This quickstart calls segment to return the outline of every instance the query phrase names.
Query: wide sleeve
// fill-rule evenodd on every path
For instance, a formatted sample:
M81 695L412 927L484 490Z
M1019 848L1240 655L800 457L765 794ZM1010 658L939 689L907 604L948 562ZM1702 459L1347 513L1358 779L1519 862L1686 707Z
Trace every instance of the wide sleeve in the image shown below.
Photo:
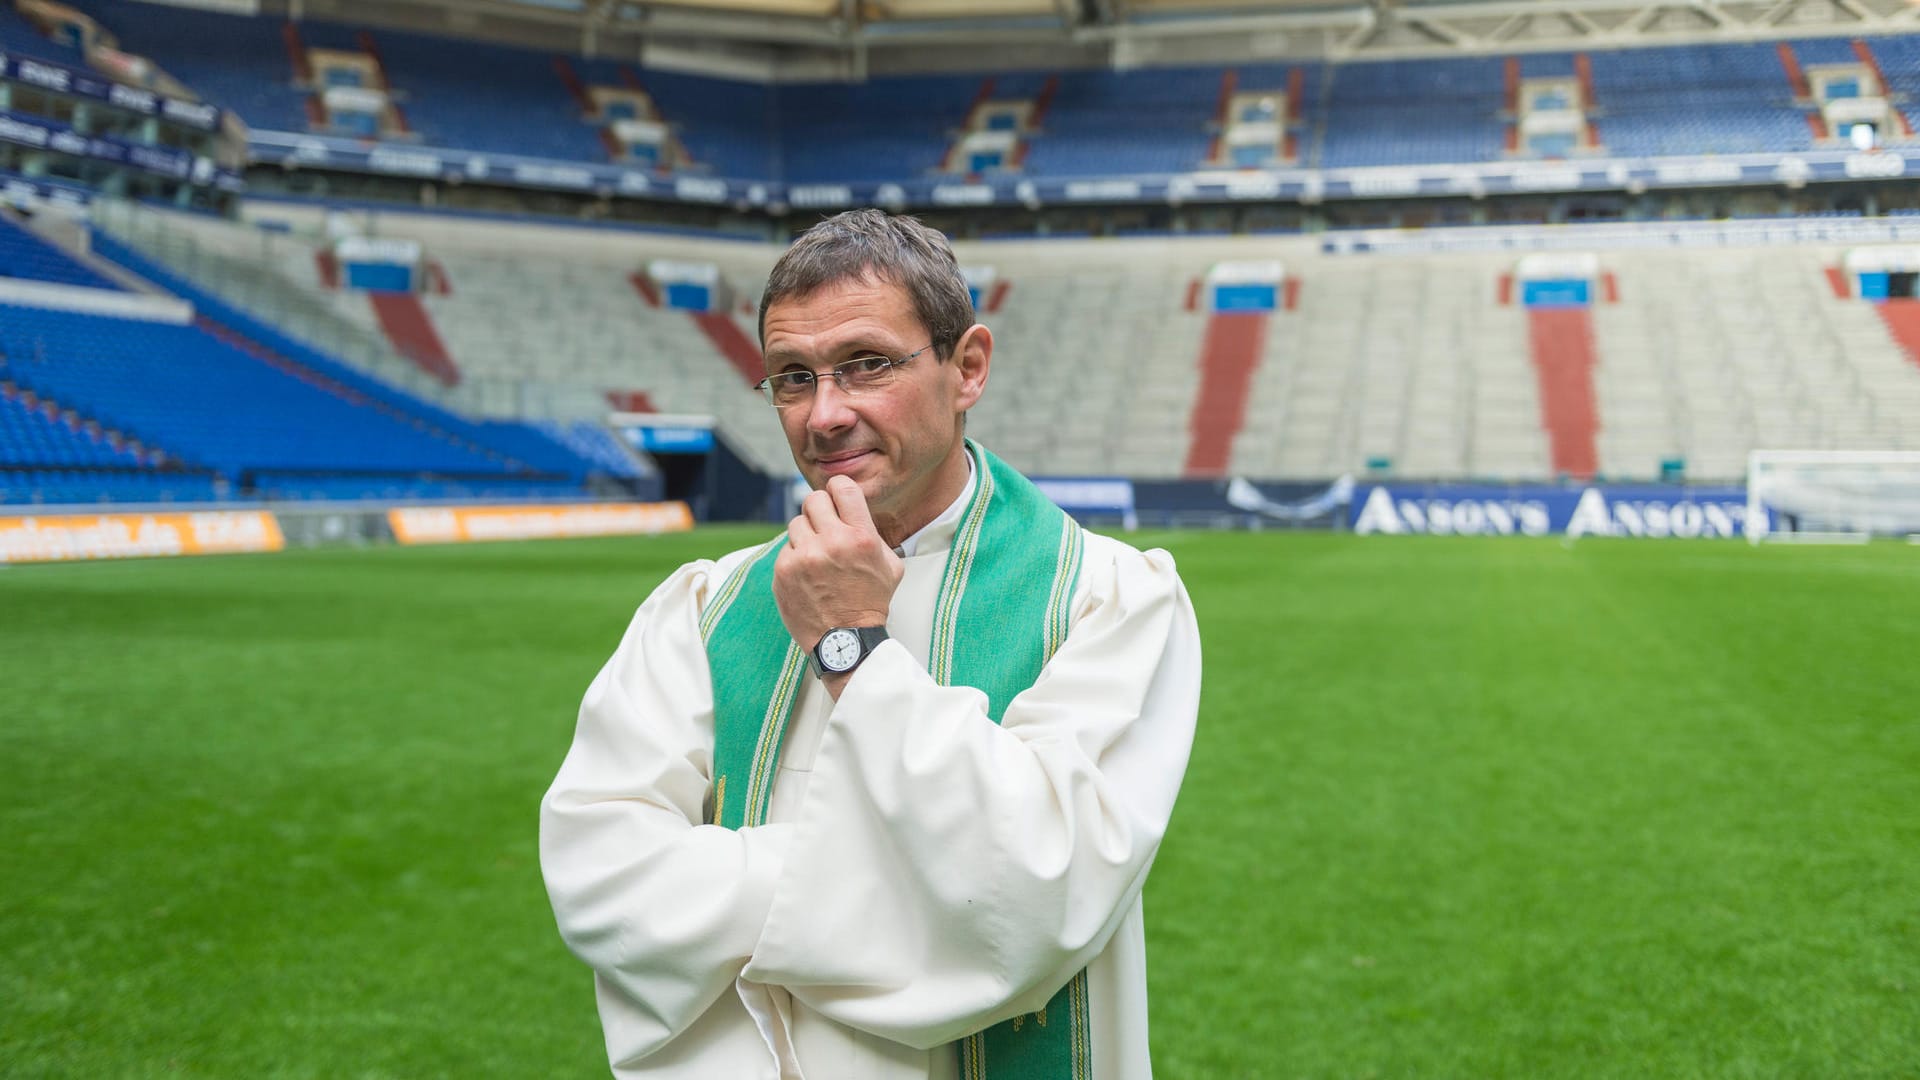
M849 680L829 720L768 916L744 977L786 987L798 1001L841 1023L919 1048L938 1046L1019 1013L1035 1011L1101 950L1136 900L1171 813L1190 752L1200 691L1200 644L1194 613L1169 556L1108 542L1089 549L1086 583L1068 637L1032 687L1011 701L999 726L987 716L985 695L969 687L940 687L899 643L884 643Z
M696 562L664 582L640 608L613 656L592 683L583 700L573 743L540 811L541 866L561 935L570 949L596 971L609 1052L614 1061L635 1061L659 1049L694 1023L739 974L762 930L790 826L772 825L735 831L703 823L709 793L713 739L712 701L707 659L697 627L698 611L713 564Z

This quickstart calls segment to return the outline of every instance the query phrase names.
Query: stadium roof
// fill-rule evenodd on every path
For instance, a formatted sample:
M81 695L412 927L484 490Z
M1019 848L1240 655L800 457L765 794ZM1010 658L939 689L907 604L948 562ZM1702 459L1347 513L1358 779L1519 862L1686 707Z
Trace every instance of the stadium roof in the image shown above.
M330 18L652 60L654 52L704 48L765 64L768 77L859 76L868 72L869 56L889 55L875 70L1103 64L1118 66L1314 57L1351 58L1628 47L1687 42L1920 31L1920 0L260 0L263 8L281 7L292 17ZM980 47L960 56L940 55L960 47Z

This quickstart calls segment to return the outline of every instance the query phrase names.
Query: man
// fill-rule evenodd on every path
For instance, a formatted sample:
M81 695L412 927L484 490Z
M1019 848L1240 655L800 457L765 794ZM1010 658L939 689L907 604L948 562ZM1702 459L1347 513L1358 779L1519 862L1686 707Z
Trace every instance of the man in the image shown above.
M803 235L773 268L760 309L766 395L812 490L785 533L766 544L683 567L649 596L583 701L575 741L541 810L541 864L567 945L592 967L612 1071L622 1077L839 1080L1020 1077L1131 1080L1150 1076L1140 889L1167 823L1190 750L1201 678L1197 626L1171 559L1083 531L1013 471L964 437L964 416L985 390L993 349L944 237L911 219L865 210L838 215Z

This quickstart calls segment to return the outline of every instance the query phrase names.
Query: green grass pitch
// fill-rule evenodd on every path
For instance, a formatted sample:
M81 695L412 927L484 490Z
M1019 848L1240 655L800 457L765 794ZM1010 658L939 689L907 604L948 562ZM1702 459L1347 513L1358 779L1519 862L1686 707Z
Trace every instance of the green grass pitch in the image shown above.
M1160 533L1179 561L1203 623L1207 668L1200 733L1175 820L1147 889L1156 1068L1161 1078L1920 1076L1920 548L1755 549L1733 542L1554 541ZM19 567L0 573L0 1074L9 1077L592 1077L606 1074L588 975L560 946L538 877L536 803L566 750L579 697L644 594L677 563L767 534L764 527L661 538Z

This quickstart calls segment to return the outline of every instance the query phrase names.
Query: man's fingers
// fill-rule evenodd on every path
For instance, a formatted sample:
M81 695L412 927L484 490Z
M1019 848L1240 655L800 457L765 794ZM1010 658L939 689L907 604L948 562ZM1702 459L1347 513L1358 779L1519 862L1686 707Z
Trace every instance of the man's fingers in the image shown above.
M817 490L808 494L802 503L802 515L816 533L825 533L840 522L833 499L824 490Z
M803 513L789 521L788 531L790 547L796 549L804 547L814 538L816 531Z
M863 493L856 481L844 476L836 476L829 479L824 489L830 497L838 517L847 524L863 531L878 533Z

